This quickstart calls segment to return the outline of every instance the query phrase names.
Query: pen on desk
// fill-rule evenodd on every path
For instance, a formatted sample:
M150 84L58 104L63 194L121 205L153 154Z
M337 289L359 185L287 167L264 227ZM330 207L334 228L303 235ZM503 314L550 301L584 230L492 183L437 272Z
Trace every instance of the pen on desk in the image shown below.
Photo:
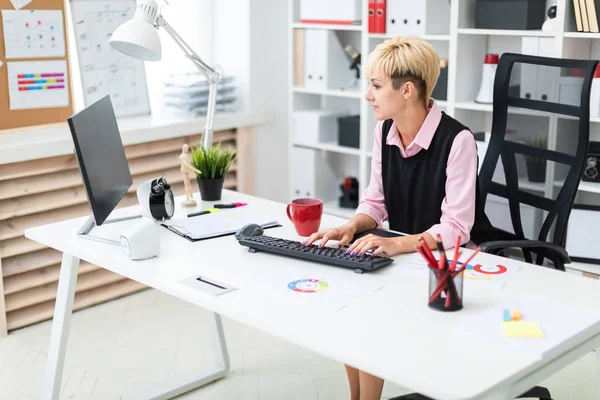
M235 203L227 204L216 204L215 203L214 208L220 209L229 208L235 208L245 206L247 205L247 203L233 202Z
M191 217L203 215L212 213L220 211L220 210L216 208L212 208L210 209L204 210L193 213L188 214L188 218Z

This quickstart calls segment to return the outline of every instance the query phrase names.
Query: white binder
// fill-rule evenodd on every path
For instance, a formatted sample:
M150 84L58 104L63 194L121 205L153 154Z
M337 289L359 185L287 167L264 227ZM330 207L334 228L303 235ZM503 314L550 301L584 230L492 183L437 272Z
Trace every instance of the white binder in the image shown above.
M300 0L299 16L300 22L350 24L361 22L361 0Z
M326 154L322 151L298 147L294 147L291 154L293 175L292 189L291 198L314 197L318 198L326 202L334 200L338 197L339 186L331 183L339 180L329 162Z
M560 69L548 66L537 66L524 63L520 64L521 70L520 80L521 84L521 97L536 100L556 102L558 98L558 80L560 73ZM554 38L522 37L522 54L538 56L553 57Z
M400 36L411 35L423 36L429 34L449 34L449 27L450 3L446 0L386 0L386 33L390 35L396 35Z
M340 90L344 84L353 78L354 71L349 69L350 61L343 49L343 47L334 31L326 30L319 30L307 29L305 32L305 47L304 51L305 67L305 73L304 80L306 88L318 90Z
M293 124L294 142L298 144L313 145L325 143L332 144L337 144L338 124L338 118L342 116L349 115L347 111L320 109L310 110L295 111L293 114Z

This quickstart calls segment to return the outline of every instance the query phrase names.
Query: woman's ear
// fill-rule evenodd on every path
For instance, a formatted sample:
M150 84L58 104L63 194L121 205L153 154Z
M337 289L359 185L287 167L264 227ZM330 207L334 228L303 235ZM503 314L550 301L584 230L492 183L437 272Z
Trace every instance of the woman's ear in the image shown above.
M409 81L408 81L404 83L403 88L403 95L405 100L407 100L415 94L416 89L413 83Z

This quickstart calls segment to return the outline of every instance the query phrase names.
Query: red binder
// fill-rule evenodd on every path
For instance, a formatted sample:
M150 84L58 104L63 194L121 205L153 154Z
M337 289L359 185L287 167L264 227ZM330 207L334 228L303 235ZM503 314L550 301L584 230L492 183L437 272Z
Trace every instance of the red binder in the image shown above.
M386 0L375 0L375 5L376 9L375 16L375 32L373 33L378 33L382 34L386 33Z
M368 3L368 32L371 33L376 33L375 16L375 4L376 0L369 0Z

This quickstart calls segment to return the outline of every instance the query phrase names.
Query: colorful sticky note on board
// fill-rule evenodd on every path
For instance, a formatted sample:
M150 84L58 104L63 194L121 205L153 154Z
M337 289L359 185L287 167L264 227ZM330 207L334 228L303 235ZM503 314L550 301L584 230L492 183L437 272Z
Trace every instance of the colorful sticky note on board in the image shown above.
M506 337L529 338L543 338L544 336L540 326L537 322L531 321L512 321L508 322L502 322L502 324Z

